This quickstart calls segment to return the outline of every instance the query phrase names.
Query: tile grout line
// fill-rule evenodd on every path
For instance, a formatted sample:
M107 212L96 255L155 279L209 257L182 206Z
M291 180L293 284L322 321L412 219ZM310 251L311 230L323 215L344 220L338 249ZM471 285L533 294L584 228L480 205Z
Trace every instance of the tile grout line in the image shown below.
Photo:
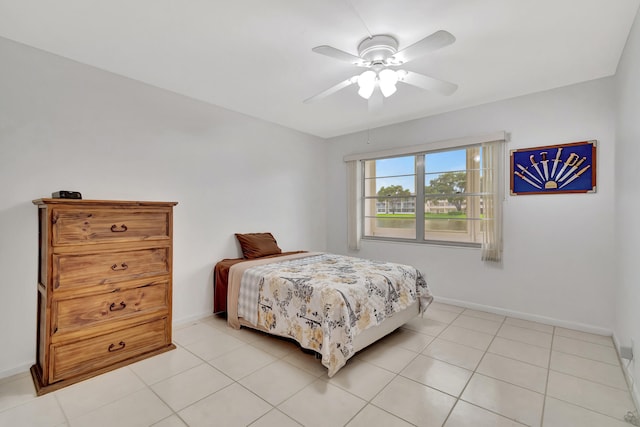
M55 400L63 415L67 426L71 426L71 422L70 419L60 401L57 393L53 393L54 395Z
M443 426L445 425L452 413L455 408L460 400L462 395L466 389L473 375L477 373L477 370L485 356L488 352L491 345L497 336L500 329L506 322L507 316L503 316L502 320L499 322L497 321L476 316L467 315L465 316L486 320L492 321L496 323L500 323L500 325L496 331L493 335L493 337L485 349L481 358L478 362L473 370L471 375L462 390L458 396L454 396L450 394L431 386L423 384L410 378L404 377L409 380L417 383L424 386L448 395L455 398L456 400L444 421ZM447 327L442 330L434 339L439 337L449 326L454 326L474 332L490 335L485 332L475 330L466 328L461 326L453 325L453 322L461 315L463 315L466 309L461 312L457 313L458 314L451 322L447 324ZM510 418L504 415L483 407L477 405L463 400L464 402L488 412L492 413L503 418L508 419L517 423L524 425L518 421L512 418ZM531 391L536 392L520 385L510 383L496 378L495 379L502 382ZM464 346L466 345L460 343L456 341L452 341L441 338L442 340ZM440 360L440 361L444 363L464 369L466 369L450 363L446 361ZM522 328L520 329L531 330L538 332L542 332L533 329L527 328ZM516 359L508 358L515 361L523 362ZM511 340L510 341L518 342L520 341ZM535 365L529 364L532 366L540 367ZM396 376L401 376L399 372ZM438 321L434 319L430 319L430 320ZM478 375L484 375L479 373L478 373ZM513 324L508 326L514 326ZM468 348L474 348L473 346ZM501 356L507 358L509 357L503 356ZM435 358L433 360L439 360ZM537 392L536 393L541 394Z
M127 370L145 386L118 397L114 400L109 401L98 406L85 413L78 415L74 418L69 417L64 409L64 407L58 397L60 392L63 392L69 388L63 388L56 390L51 393L55 395L57 401L65 416L68 420L68 424L71 425L71 420L74 419L79 418L88 414L96 411L130 396L141 391L145 388L150 388L131 368L128 364L117 369L103 373L98 376L92 377L77 383L69 385L69 387L83 383L86 381L90 381L100 377L101 375L105 375L120 370ZM36 396L37 399L43 396Z
M481 361L486 353L486 348L485 351L472 372L458 396L455 396L455 401L454 403L448 412L441 426L445 426L454 410L458 404L460 398L464 392L475 372ZM452 326L453 322L461 316L466 310L466 309L461 312L450 322L448 326ZM441 333L445 331L445 330L449 328L445 328ZM490 346L492 339L488 346ZM495 339L495 334L494 337Z
M548 379L552 371L564 375L601 386L615 389L621 391L625 391L618 388L582 377L551 369L551 356L554 351L587 360L594 361L609 365L614 366L605 362L587 358L553 349L553 346L552 346L549 361L549 365L547 382L547 386L545 390L545 406L543 406L543 416L546 405L547 396L559 401L588 411L618 421L624 421L608 414L600 412L592 408L583 406L577 403L559 398L554 396L548 396L547 392L548 386ZM552 340L552 344L555 339L556 335L554 326L554 335ZM588 342L583 340L576 339L577 341ZM562 335L558 335L559 337L568 338Z
M152 426L165 419L169 418L174 415L178 417L184 424L188 426L188 425L170 405L151 387L151 384L147 384L141 376L136 373L133 369L130 369L137 378L144 383L146 388L154 394L165 406L171 410L171 415L168 416L152 424ZM156 384L180 374L192 368L182 371L162 380L156 382ZM186 349L180 345L181 348ZM199 356L193 355L197 357Z
M373 400L392 382L402 375L398 372L394 372L384 368L378 366L380 368L389 371L387 372L392 372L395 376L383 387L373 396L368 400L366 405L357 412L353 417L349 419L345 425L352 421L360 413L370 404L379 409L387 413L408 423L415 426L414 424L404 418L389 412L382 408L372 403ZM445 327L435 336L427 334L421 334L423 335L432 336L433 338L430 343L425 346L425 348L433 342L443 332L448 328ZM405 368L422 354L422 352L418 352L415 357L408 362L403 369ZM464 310L462 312L456 313L456 317L452 321L447 324L447 327L451 325L451 323L461 315ZM443 392L434 388L418 382L418 384L431 388L440 392ZM417 382L413 380L403 376L401 377L415 382ZM412 332L419 333L421 332L413 331ZM452 408L455 407L455 402ZM433 320L435 319L430 319L426 318L429 320ZM400 328L404 326L403 324ZM363 358L362 360L366 362ZM420 317L423 318L425 317ZM442 323L444 322L439 322ZM444 393L447 394L449 393ZM457 404L457 399L456 402ZM445 421L446 423L446 418Z
M264 366L255 370L248 374L236 380L230 377L233 382L219 391L227 388L235 384L257 397L272 408L254 420L252 420L249 426L255 423L273 410L277 410L288 418L299 424L299 422L288 414L280 410L279 406L298 393L310 385L317 381L319 377L304 386L285 398L279 403L276 405L272 404L252 390L242 384L239 381L268 366L270 366L280 361L287 363L282 360L290 354L290 351L281 356L277 356L247 342L245 343L270 355L275 359ZM205 397L206 398L216 393L215 392ZM293 366L304 371L304 369L299 368L291 364ZM195 402L186 407L192 406ZM207 360L205 363L209 364ZM224 372L220 371L225 375ZM203 400L204 398L199 400Z
M153 394L172 411L172 415L164 418L165 419L170 417L173 415L177 416L184 424L188 426L188 423L180 416L179 412L229 387L234 384L236 384L253 394L271 406L271 410L275 409L276 407L262 398L252 391L248 389L236 380L209 363L209 361L204 359L200 356L193 352L183 345L176 342L178 346L201 361L202 363L195 367L205 364L209 366L228 378L233 382L191 403L178 411L174 410L165 400L152 389L152 385L147 383L132 369L130 369L145 385ZM158 383L174 377L191 369L196 368L194 367L178 372L155 383ZM283 358L268 353L276 359L264 366L265 367L277 362ZM268 411L256 419L251 422L253 423L271 411ZM200 321L193 324L204 323ZM244 341L248 345L252 345L245 341ZM225 333L223 330L218 332ZM161 419L157 422L163 421ZM254 348L258 347L253 346ZM251 375L249 374L244 376Z
M480 359L476 365L464 386L457 397L455 402L445 420L442 426L445 426L447 422L468 386L471 380L476 373L478 368L484 359L491 345L495 339L499 331L505 323L506 319L506 315L500 323L500 325L494 334L490 342L489 342ZM486 408L481 408L493 413L496 412L491 411ZM479 407L477 404L473 406ZM497 414L501 416L505 415ZM474 332L479 332L478 330ZM465 312L463 311L461 314ZM467 402L463 400L463 402Z
M24 372L20 373L4 378L0 382L0 387L7 386L11 383L17 382L28 375L29 380L29 384L33 387L34 395L29 399L19 403L8 406L0 410L0 415L2 413L31 402L42 396L35 395L35 385L33 384L33 380L28 370ZM8 378L13 378L9 381Z
M547 372L545 386L544 396L542 409L540 422L540 426L543 427L547 400L548 394L549 381L551 370L551 361L553 350L553 346L556 334L555 335L556 327L554 326L551 340L551 344L549 350L549 357L547 365Z
M502 317L504 318L500 321L500 325L494 334L483 354L481 358L476 365L471 375L459 395L455 396L433 387L407 377L402 376L401 373L396 373L396 375L387 385L398 377L401 376L406 379L421 385L443 393L455 398L456 400L453 405L446 418L443 425L445 424L460 400L473 375L477 373L477 368L479 367L486 354L489 353L489 348L495 339L501 327L506 324L507 315ZM520 422L514 419L474 404L469 402L464 401L464 402L504 418L511 420L520 424ZM456 313L457 315L454 319L449 322L445 328L434 337L434 340L440 336L459 316L463 315L465 310L461 311L463 312ZM525 387L495 378L493 378L499 381L505 382L505 383L541 394L541 393L529 389ZM370 402L386 387L385 385L368 403L388 413L390 413ZM504 356L498 355L499 356L520 362L539 368L540 366L535 365L515 359ZM494 320L476 316L467 315L468 317L472 317L484 320L494 321L495 323L499 323ZM514 325L508 325L517 327L521 329L529 330L537 332L545 333L534 329L530 328L519 327ZM475 332L487 334L486 332L478 331L458 326L458 327ZM434 359L453 366L460 367L445 361L441 360L434 358ZM420 355L423 353L419 352L407 365L407 366ZM445 341L454 343L460 345L465 345L458 342L442 339ZM504 338L510 341L521 343L521 342ZM553 333L546 333L549 335L553 335ZM433 342L432 340L425 348ZM399 417L405 421L409 422L403 418ZM533 345L534 344L524 343L525 344ZM544 348L545 347L537 346L536 347ZM360 413L363 408L357 413ZM422 334L425 335L432 336L427 334ZM436 321L435 319L429 319ZM547 376L548 374L548 368L547 370ZM355 418L356 415L351 419ZM483 374L478 373L479 375ZM416 331L412 331L417 333ZM395 416L394 414L390 414Z
M380 366L374 364L363 359L361 359L364 363L369 363L379 368L392 373L396 375L388 382L375 394L371 397L361 409L348 420L345 424L346 425L354 419L369 405L371 405L383 411L410 424L416 426L409 421L382 408L376 405L372 402L385 388L400 376L400 372L394 372ZM415 357L410 360L405 366L405 368L417 358L421 353L418 352ZM355 396L354 394L346 390L345 391ZM358 396L357 397L362 398Z
M163 418L164 419L171 417L172 415L176 415L186 426L190 425L180 416L179 412L184 410L210 397L215 394L224 390L236 384L257 397L262 400L272 408L251 422L251 425L272 410L278 408L269 402L268 402L251 390L247 388L236 380L230 377L210 364L205 360L196 355L195 355L207 365L215 369L223 375L232 380L231 383L193 402L178 411L175 410L156 393L151 387L152 386L145 383L146 387L150 389L173 413L167 417ZM179 372L165 379L165 380L180 374ZM269 364L274 363L281 359L277 359ZM288 418L292 418L286 414ZM163 421L161 419L157 422ZM287 399L291 397L290 395Z

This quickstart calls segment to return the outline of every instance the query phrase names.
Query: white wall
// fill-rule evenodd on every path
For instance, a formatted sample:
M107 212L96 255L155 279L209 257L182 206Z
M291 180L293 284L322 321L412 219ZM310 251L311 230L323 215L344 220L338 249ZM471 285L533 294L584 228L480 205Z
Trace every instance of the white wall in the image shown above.
M636 18L616 74L617 111L616 192L616 259L618 290L617 299L615 332L619 345L632 346L636 358L640 358L640 273L638 264L640 252L640 223L637 216L640 211L640 168L637 164L640 160L640 83L637 78L640 74L640 13ZM634 361L629 367L636 381L640 378L640 363ZM638 386L634 383L634 395L636 405L640 407L640 394Z
M272 231L284 250L306 249L326 250L326 210L322 202L326 197L326 144L324 140L212 106L89 67L0 38L0 270L2 274L0 284L0 378L26 369L35 361L36 317L37 244L36 208L30 201L63 189L80 191L85 199L108 199L178 201L174 214L174 320L178 321L209 314L212 310L212 269L218 259L239 256L233 232Z
M368 145L366 132L330 139L329 158L329 207L329 229L328 250L348 254L346 239L346 192L344 155L489 133L503 129L511 134L509 150L594 139L598 140L597 176L598 186L596 194L507 196L504 206L504 259L501 266L481 263L479 250L426 245L364 241L357 256L395 261L414 265L421 269L437 298L457 301L468 305L594 332L611 333L613 328L615 295L614 244L614 123L613 80L608 78L372 130Z

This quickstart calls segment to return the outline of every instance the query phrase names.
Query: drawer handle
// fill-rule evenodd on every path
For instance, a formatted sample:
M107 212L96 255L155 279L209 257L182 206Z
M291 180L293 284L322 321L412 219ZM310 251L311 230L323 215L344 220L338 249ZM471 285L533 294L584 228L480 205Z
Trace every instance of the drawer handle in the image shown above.
M119 268L117 264L113 264L111 267L112 270L115 271L123 271L128 269L128 265L126 263L122 263Z
M120 341L117 347L113 342L108 348L109 353L110 352L113 352L124 349L125 347L125 343L124 341Z
M126 304L123 300L117 307L116 304L117 303L112 303L109 307L109 311L118 311L122 310L126 308Z
M123 224L119 227L115 224L111 226L111 231L114 232L126 232L128 229L126 225L124 224Z

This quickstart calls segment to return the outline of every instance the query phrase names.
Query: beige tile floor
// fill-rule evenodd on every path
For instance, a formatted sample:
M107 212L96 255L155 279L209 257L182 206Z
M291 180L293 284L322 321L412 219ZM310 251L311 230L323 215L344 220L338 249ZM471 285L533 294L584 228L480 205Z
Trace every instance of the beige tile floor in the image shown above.
M424 318L416 318L384 339L359 353L331 379L319 361L290 342L245 329L236 331L227 327L223 318L211 317L175 329L174 334L177 349L37 398L30 377L27 373L0 380L0 426L56 427L71 426L278 426L447 426L557 426L628 427L622 418L634 407L611 338L561 328L438 303L433 303Z

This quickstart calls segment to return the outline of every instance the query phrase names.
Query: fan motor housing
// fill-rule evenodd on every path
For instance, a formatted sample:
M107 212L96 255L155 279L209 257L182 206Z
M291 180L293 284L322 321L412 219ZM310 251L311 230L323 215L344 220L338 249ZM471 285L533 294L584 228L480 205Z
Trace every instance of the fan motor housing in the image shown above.
M396 54L398 47L398 43L396 39L388 35L376 35L365 39L358 45L358 55L364 60L373 62L384 61Z

